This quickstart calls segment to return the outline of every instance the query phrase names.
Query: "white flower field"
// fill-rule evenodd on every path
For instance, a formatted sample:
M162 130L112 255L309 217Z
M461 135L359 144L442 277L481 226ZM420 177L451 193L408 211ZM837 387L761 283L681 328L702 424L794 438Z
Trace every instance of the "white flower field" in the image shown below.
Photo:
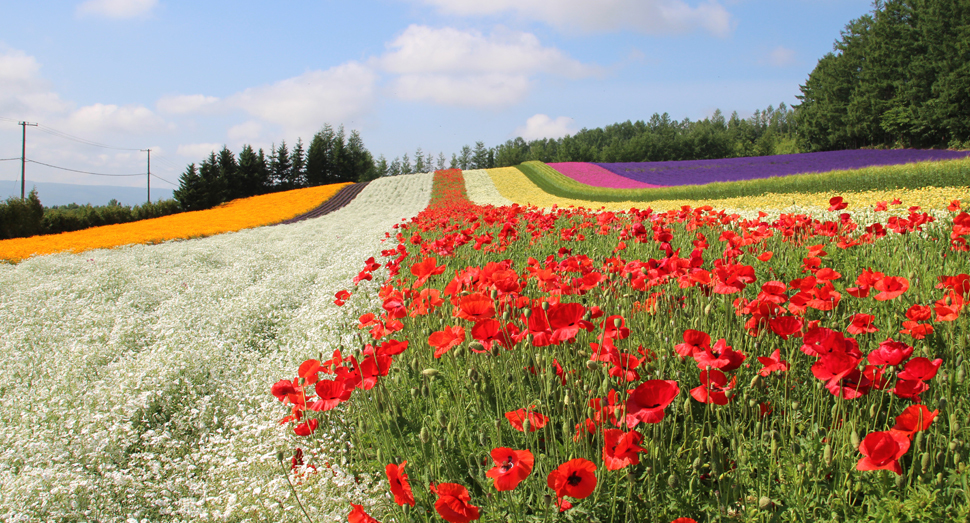
M428 205L433 175L422 174L381 179L371 183L350 205L330 215L290 225L257 228L203 239L38 257L15 265L0 265L0 483L0 521L294 521L303 517L277 462L277 451L286 451L285 467L301 439L276 423L287 411L270 393L271 384L294 371L299 362L351 342L343 325L365 308L373 308L375 282L365 282L345 308L333 305L335 291L352 288L351 280L369 256L378 256L391 225L416 214ZM318 469L300 488L302 501L318 522L345 518L347 502L370 504L377 495L366 493L370 487L342 474L338 459L330 473L313 449L303 449ZM342 445L340 432L330 429L335 447Z

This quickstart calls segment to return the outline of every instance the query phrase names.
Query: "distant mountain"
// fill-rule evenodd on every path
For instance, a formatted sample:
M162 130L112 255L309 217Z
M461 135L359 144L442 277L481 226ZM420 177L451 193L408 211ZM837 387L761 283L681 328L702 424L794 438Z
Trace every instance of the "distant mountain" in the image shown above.
M41 202L44 206L65 205L72 203L98 205L107 205L112 198L124 205L134 206L145 203L148 197L146 188L99 185L84 185L57 183L32 182L28 180L26 184L27 194L35 186ZM21 194L21 185L19 181L0 180L0 200L5 200L11 196L19 198ZM151 201L171 199L173 195L173 189L151 187Z

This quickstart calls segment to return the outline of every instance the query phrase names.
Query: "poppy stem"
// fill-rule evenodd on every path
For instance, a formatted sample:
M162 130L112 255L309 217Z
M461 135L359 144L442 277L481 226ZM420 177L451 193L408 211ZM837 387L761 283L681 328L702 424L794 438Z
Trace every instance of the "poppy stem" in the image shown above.
M290 479L282 458L279 461L281 467L282 473L295 497L295 498L303 513L306 518L310 523L314 523L301 501L297 492Z

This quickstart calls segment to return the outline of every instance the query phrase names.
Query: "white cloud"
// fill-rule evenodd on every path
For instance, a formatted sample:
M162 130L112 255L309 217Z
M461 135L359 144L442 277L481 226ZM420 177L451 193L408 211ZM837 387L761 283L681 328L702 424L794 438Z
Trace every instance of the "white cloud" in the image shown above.
M777 67L784 67L792 65L796 63L795 54L793 50L786 48L782 46L778 46L769 53L768 58L768 63Z
M77 13L80 15L93 15L119 19L139 17L147 15L157 4L157 0L88 0L77 6Z
M220 100L216 97L198 94L196 95L187 95L165 96L159 99L156 103L156 108L161 112L175 114L181 114L197 112L215 106Z
M576 30L584 32L615 32L621 30L630 30L647 34L673 34L702 30L721 38L730 34L735 24L731 16L716 0L706 0L693 7L683 0L552 0L411 0L434 6L444 13L463 16L492 15L510 12L522 18L541 21L562 30Z
M30 82L35 79L37 74L40 70L40 66L34 57L26 54L21 50L0 48L0 81L5 86L11 83L25 83Z
M170 127L163 120L146 107L138 105L119 106L111 104L96 103L92 105L82 107L72 112L68 118L67 122L70 127L86 133L102 133L106 132L123 133L141 133L162 130Z
M252 142L258 140L261 134L262 126L259 122L250 120L244 123L233 126L227 132L227 136L231 142Z
M67 110L70 106L61 100L57 94L50 90L48 83L40 75L40 65L35 58L19 50L9 48L0 44L0 113L9 114L16 114L22 118L38 119L36 118Z
M221 150L224 144L210 143L196 143L194 144L183 144L178 146L176 153L181 156L190 158L197 162L201 158L207 158L211 152L217 152Z
M537 114L527 119L525 126L517 128L514 136L521 137L527 141L546 138L556 139L576 132L573 126L573 119L565 116L560 116L554 120L544 114Z
M601 74L599 67L582 64L555 48L542 46L534 34L499 29L487 35L474 31L462 31L452 28L432 28L413 24L389 44L387 53L370 61L373 65L387 72L399 75L392 83L392 92L400 98L408 100L425 100L448 105L485 106L514 104L524 98L532 84L534 75L545 73L574 78L579 78Z
M405 100L428 100L438 104L481 107L511 105L523 99L529 90L531 83L526 75L495 74L479 75L451 76L440 74L415 74L401 76L393 82L392 92L398 97Z
M290 135L311 135L327 122L345 122L369 111L372 101L377 75L372 69L357 62L350 62L322 71L316 70L269 85L250 88L227 98L225 103L242 110L259 119L279 125Z
M433 28L425 26L411 25L397 38L387 45L392 51L382 56L378 62L384 70L398 74L421 73L511 73L528 74L546 71L573 78L595 75L599 72L598 68L585 65L567 56L558 49L542 46L537 37L530 33L508 31L501 28L486 36L477 31L462 31L452 28Z

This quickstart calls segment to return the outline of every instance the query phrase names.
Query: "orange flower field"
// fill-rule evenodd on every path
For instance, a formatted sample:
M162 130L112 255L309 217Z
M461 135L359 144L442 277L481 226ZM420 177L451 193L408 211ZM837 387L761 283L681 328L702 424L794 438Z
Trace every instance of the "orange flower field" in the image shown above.
M340 183L261 195L232 201L212 209L182 213L143 221L111 225L60 234L11 239L0 241L0 259L17 263L32 256L64 252L81 252L94 249L109 248L132 244L155 243L208 236L277 223L294 217L313 209L332 197L348 183Z

